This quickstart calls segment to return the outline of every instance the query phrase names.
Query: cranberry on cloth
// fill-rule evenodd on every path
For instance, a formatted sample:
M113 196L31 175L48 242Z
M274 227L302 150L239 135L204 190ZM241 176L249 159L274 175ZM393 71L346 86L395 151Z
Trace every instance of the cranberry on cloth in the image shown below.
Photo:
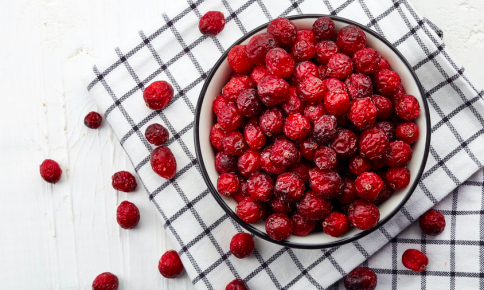
M209 1L172 1L169 12L155 19L152 27L140 29L131 42L112 51L112 58L91 68L86 79L87 88L133 163L141 184L162 218L167 235L171 237L187 272L196 289L223 289L234 279L244 279L249 289L344 289L342 277L361 265L372 269L378 277L378 289L478 289L484 260L482 241L484 203L482 199L484 151L484 110L483 93L468 77L465 71L450 55L442 40L442 31L428 20L420 16L406 0L363 0L359 1L329 0L322 1L270 0L257 1L241 0L230 1L215 0ZM332 14L359 22L385 37L401 51L413 67L425 90L430 109L432 140L427 165L415 192L404 207L381 228L359 240L339 247L320 250L305 250L282 247L255 237L255 250L251 256L241 260L230 255L230 239L243 229L225 213L210 194L201 176L194 149L193 126L195 107L204 81L218 59L237 39L258 26L275 18L306 13ZM164 145L172 151L177 163L176 173L171 180L162 179L150 167L150 155L154 148L144 137L146 127L158 123L168 129L170 138ZM163 110L155 111L146 107L142 91L153 81L167 81L174 89L173 99ZM434 205L444 215L447 225L443 233L435 237L427 236L420 231L417 219ZM224 32L214 37L203 36L197 28L200 17L208 11L220 11L227 16ZM417 249L430 258L424 274L409 271L402 263L401 256L408 249ZM403 135L398 129L398 139L409 143L414 142ZM425 138L425 133L421 130L418 138ZM384 96L385 88L379 88Z

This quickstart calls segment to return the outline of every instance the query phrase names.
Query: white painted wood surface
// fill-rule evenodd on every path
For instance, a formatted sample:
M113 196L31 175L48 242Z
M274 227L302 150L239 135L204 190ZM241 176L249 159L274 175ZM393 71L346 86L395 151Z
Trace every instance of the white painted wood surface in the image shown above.
M1 110L0 119L0 289L89 289L95 275L105 271L114 272L120 279L120 289L194 289L185 273L180 279L169 280L161 278L156 266L161 255L173 246L166 238L158 216L142 189L127 194L114 191L110 183L112 173L121 170L134 171L131 164L106 123L98 130L87 129L82 121L86 113L97 109L89 98L79 75L87 63L96 62L102 55L155 19L168 7L168 0L82 0L2 0L0 15L0 82ZM480 0L412 0L419 11L444 29L447 44L461 62L482 86L484 82L484 73L482 69L484 41L484 3ZM126 199L136 203L141 212L141 221L136 229L129 231L121 230L114 219L117 204ZM38 172L38 165L46 158L58 160L64 172L61 181L53 186L44 182Z

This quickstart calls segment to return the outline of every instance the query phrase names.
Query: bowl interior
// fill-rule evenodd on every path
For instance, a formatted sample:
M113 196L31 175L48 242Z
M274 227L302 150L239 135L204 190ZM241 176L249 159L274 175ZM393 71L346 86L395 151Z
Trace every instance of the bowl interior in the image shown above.
M413 157L408 166L411 173L410 183L405 189L395 192L390 199L379 206L381 216L379 224L376 228L385 222L403 205L414 190L426 161L428 150L429 137L428 130L429 119L427 108L422 96L418 81L413 75L410 69L394 50L385 43L362 27L366 33L368 46L375 49L390 62L393 70L399 73L407 93L415 96L420 103L421 115L415 120L420 130L419 140L413 146ZM227 81L232 70L225 58L218 67L214 67L213 77L207 80L206 89L198 108L199 112L198 131L195 142L199 142L199 160L201 167L205 169L209 189L225 201L226 209L233 212L237 204L232 198L220 195L216 191L217 179L219 175L214 166L215 153L209 140L210 130L216 119L212 111L212 102L221 92L224 85ZM335 238L319 232L313 233L305 237L291 235L289 239L281 243L291 247L312 248L320 248L338 245L345 243L365 235L362 231L352 227L350 231L340 238ZM289 17L299 29L311 29L314 22L320 15ZM238 219L238 221L248 230L265 239L271 240L266 234L264 222L248 225ZM337 31L348 24L344 19L334 19ZM265 28L256 32L238 44L247 44L252 36L266 31Z

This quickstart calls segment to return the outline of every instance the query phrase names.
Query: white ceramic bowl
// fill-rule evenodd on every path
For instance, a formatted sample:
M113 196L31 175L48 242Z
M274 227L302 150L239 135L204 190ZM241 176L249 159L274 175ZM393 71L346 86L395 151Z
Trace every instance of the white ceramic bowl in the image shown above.
M197 156L203 176L211 193L226 212L242 226L250 232L268 241L290 247L311 249L338 246L358 239L368 234L381 226L397 213L412 194L415 189L422 174L427 160L430 141L430 119L428 106L424 97L423 89L411 67L398 50L382 37L358 23L339 17L323 15L299 15L288 17L299 29L311 29L314 22L319 17L326 16L333 19L337 31L343 27L351 24L360 27L367 35L367 46L376 49L390 64L393 70L399 73L407 93L416 97L421 107L421 114L415 121L419 127L420 133L418 141L413 146L413 157L408 166L411 173L410 184L404 189L396 192L385 202L379 206L380 214L380 220L377 226L367 231L362 231L352 227L344 236L337 238L332 237L321 232L315 232L304 237L292 235L286 241L274 241L265 233L265 223L248 224L238 218L234 211L237 204L234 199L219 194L216 189L217 179L219 175L214 166L215 152L209 140L209 135L212 125L217 121L212 109L212 104L216 96L220 94L232 71L226 58L229 50L216 63L206 81L200 95L196 110L194 132L196 151ZM250 32L233 44L247 44L252 36L266 31L268 22Z

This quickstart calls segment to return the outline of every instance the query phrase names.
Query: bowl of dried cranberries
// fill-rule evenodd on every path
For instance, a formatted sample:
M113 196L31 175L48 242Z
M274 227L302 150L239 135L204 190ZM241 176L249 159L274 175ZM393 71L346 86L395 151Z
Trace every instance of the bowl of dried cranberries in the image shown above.
M412 68L396 47L379 35L354 21L332 16L318 15L301 15L276 19L255 29L237 41L215 64L202 89L196 110L194 132L196 153L202 174L212 195L229 216L251 233L268 241L290 247L311 249L338 246L361 238L383 225L399 211L414 192L426 164L430 142L430 115L422 87Z

